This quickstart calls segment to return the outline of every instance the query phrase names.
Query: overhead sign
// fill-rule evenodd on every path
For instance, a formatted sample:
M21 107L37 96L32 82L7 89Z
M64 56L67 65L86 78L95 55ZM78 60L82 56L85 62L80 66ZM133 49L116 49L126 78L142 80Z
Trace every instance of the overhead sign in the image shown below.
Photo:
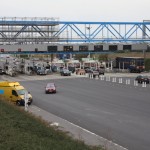
M0 88L0 94L4 94L4 90L1 90Z

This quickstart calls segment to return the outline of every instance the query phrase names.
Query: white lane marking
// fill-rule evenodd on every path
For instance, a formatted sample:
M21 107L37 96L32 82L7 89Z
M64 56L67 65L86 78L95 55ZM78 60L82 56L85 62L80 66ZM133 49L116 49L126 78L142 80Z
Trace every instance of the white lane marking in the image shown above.
M110 142L109 143L119 147L120 148L122 149L120 150L124 149L122 150L128 150L128 149L123 147L123 146L118 145L118 144L108 140L90 131L75 124L64 119L59 117L52 114L50 115L52 115L56 117L61 119L62 120L63 120L68 123L75 127L80 129L84 131L97 137L98 138L102 139L104 141ZM43 111L48 112L44 110L39 108L40 107L34 106L31 107L38 111ZM59 126L59 122L54 122L50 124L53 124L51 125ZM51 114L49 112L47 113Z
M129 150L128 149L123 147L123 146L118 145L118 144L108 140L90 131L77 125L73 124L73 123L68 121L64 119L62 119L74 126L81 129L82 130L86 132L96 136L97 137L102 138L100 139L106 140L111 143L112 143L117 146L125 150Z

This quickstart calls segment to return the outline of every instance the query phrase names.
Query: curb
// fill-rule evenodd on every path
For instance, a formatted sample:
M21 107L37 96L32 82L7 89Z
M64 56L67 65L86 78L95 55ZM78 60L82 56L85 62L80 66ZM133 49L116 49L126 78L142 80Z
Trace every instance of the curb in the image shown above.
M40 117L44 120L48 122L50 126L55 126L59 129L66 132L70 135L75 139L77 139L81 141L84 141L85 144L95 146L103 146L105 149L110 150L127 150L127 149L115 143L97 135L96 134L89 131L68 121L63 119L48 112L34 105L32 105L28 107L28 111L36 116Z

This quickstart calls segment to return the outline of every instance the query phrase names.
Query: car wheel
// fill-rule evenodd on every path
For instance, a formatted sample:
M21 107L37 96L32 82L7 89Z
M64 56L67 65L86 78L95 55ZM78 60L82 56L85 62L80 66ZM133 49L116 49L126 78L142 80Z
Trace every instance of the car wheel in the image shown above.
M17 100L16 103L17 106L20 106L21 105L19 100Z

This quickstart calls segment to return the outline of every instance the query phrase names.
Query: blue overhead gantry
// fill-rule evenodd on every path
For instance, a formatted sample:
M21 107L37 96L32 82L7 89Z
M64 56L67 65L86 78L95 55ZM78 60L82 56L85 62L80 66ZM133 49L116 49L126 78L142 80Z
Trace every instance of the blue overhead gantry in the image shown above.
M69 42L76 43L105 43L133 42L144 42L149 43L150 41L150 21L134 22L89 22L67 21L60 21L54 18L19 18L13 17L15 18L0 18L0 43L1 45L6 44L17 44L40 43L71 43Z

